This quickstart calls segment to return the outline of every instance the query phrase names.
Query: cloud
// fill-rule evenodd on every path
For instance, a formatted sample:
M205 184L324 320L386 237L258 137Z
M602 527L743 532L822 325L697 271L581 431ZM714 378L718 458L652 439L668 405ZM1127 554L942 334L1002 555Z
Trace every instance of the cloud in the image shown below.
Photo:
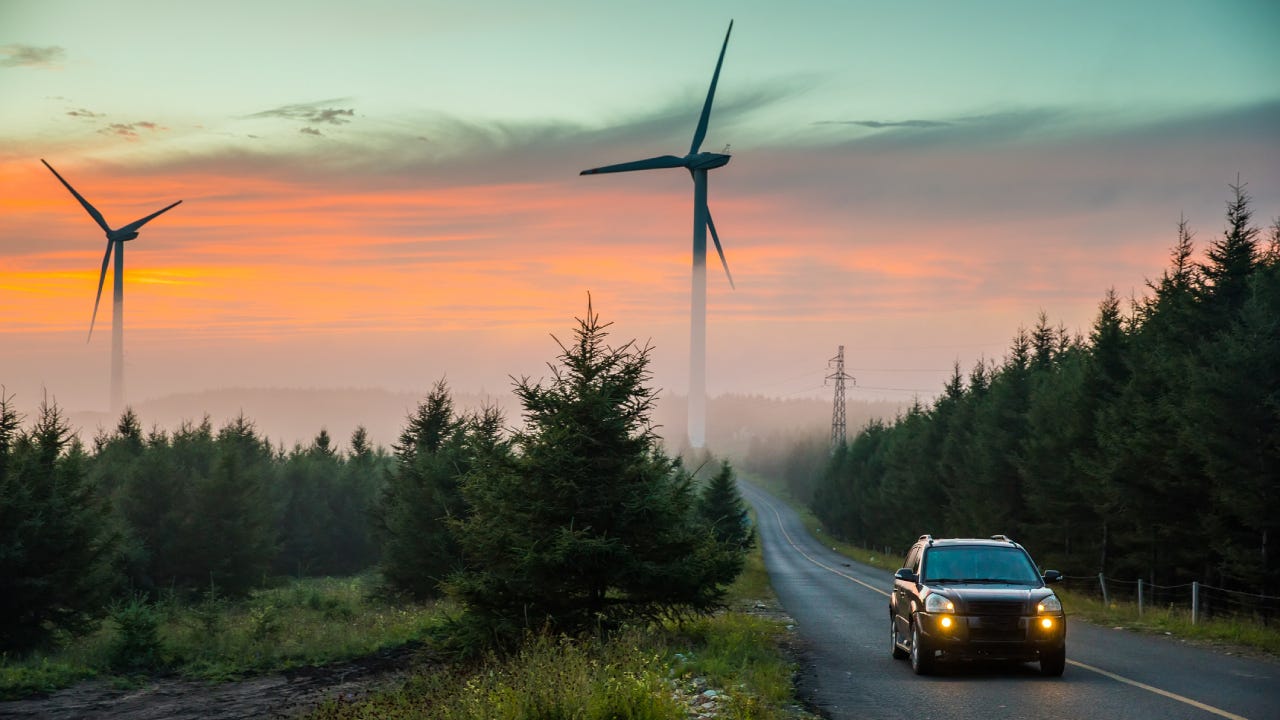
M345 102L346 98L340 98L309 103L294 104L286 105L249 115L248 118L281 118L301 121L308 124L318 124L341 125L349 123L355 115L354 109L337 107L333 104Z
M0 46L0 67L29 67L47 69L56 69L61 67L60 62L65 56L65 50L58 46L40 47L22 44L10 44Z
M309 135L318 136L322 136L323 134L320 130L308 126L300 129L300 133Z
M100 134L115 135L130 140L134 140L141 136L138 130L143 130L153 132L166 129L153 122L147 121L139 121L130 123L112 123L98 131Z
M66 112L68 116L92 119L97 118L105 117L106 114L96 113L84 108L77 109Z
M815 125L854 125L877 129L899 127L922 128L930 128L947 127L953 123L948 122L924 120L889 121L865 120L824 120L814 122Z
M933 120L917 119L902 121L857 120L839 121L815 121L811 125L825 127L854 126L880 130L884 132L846 136L843 142L892 148L896 150L916 148L935 150L940 147L997 144L1023 139L1042 140L1057 133L1071 132L1073 128L1087 128L1087 132L1096 132L1100 125L1082 113L1065 108L1040 107L1003 110L985 114ZM841 143L841 136L829 134L819 142Z

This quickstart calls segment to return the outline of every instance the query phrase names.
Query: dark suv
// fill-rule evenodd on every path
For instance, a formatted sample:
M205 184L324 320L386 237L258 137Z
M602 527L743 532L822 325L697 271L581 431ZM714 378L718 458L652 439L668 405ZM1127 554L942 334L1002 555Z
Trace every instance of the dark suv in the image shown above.
M1061 602L1047 586L1062 576L1052 569L1042 575L1024 548L1001 534L987 539L936 539L924 534L911 548L902 569L896 571L890 602L892 652L895 659L909 658L916 674L928 674L939 657L971 657L1039 662L1042 675L1059 677L1064 671L1066 624Z

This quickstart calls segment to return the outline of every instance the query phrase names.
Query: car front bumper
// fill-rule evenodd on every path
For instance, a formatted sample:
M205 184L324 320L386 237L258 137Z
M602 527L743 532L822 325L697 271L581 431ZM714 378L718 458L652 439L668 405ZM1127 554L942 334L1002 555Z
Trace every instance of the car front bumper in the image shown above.
M947 613L919 613L917 617L923 642L932 650L937 650L949 655L983 657L998 659L1036 659L1041 651L1057 650L1065 645L1066 629L1065 614L1052 614L1033 616L976 616Z

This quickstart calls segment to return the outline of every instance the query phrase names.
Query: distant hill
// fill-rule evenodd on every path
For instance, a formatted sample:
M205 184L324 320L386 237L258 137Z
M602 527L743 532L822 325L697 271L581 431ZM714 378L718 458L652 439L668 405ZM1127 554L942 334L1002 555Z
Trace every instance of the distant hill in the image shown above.
M216 428L242 414L276 445L308 444L323 427L343 449L355 428L363 424L372 441L389 449L404 428L405 420L426 394L370 388L321 389L315 388L230 388L192 393L174 394L133 404L144 428L176 429L185 421L199 421L207 414ZM708 403L708 446L719 454L739 458L755 439L777 439L828 434L832 408L829 400L772 398L759 395L727 395L711 398ZM657 404L653 418L673 453L686 448L686 397L664 393ZM504 411L509 427L520 424L520 408L513 394L479 394L454 391L455 406L464 411L495 405ZM850 435L872 418L892 418L906 407L899 403L849 401L847 408ZM70 412L68 418L87 443L101 429L112 429L119 418L103 412Z

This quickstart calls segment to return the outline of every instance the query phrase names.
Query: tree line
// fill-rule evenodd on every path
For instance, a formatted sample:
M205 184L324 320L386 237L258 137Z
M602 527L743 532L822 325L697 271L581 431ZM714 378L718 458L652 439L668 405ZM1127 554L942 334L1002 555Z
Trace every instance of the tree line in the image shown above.
M606 345L607 328L589 308L546 383L518 380L515 390L524 407L523 426L510 432L497 409L459 412L443 380L432 389L409 417L391 452L371 446L363 428L357 428L343 453L324 429L307 446L275 447L242 415L215 431L208 418L175 429L146 431L130 409L86 448L56 404L44 404L28 427L0 391L0 652L23 652L91 630L114 600L161 594L241 596L284 577L355 574L375 568L383 595L419 599L452 595L464 610L458 632L485 645L515 641L527 630L574 631L715 608L740 568L752 535L727 462L709 482L698 485L680 461L664 454L651 421L655 391L649 388L649 347Z
M1280 594L1280 564L1276 544L1280 521L1280 220L1266 237L1252 222L1249 195L1234 185L1223 234L1210 241L1202 261L1197 262L1193 234L1184 219L1179 224L1169 266L1144 296L1124 304L1113 290L1105 294L1087 337L1074 336L1041 315L1033 328L1017 332L1002 363L980 361L965 376L958 365L938 398L929 405L918 403L891 422L871 421L848 445L833 450L797 447L788 459L786 475L792 492L806 499L831 532L870 547L906 548L920 534L981 537L1001 532L1023 541L1043 564L1076 574L1103 573L1167 585L1198 580L1257 593Z

